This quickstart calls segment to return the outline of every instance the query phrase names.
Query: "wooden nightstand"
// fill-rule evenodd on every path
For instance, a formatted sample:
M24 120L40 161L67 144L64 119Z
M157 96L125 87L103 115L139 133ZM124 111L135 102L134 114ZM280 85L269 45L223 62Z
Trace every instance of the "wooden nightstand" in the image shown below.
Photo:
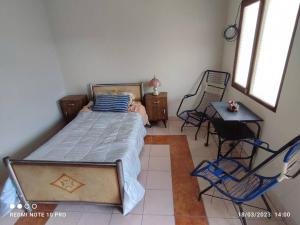
M166 121L168 120L168 116L167 97L167 92L160 92L158 96L155 96L151 93L146 93L144 97L146 109L149 119L150 122L154 122L162 120L166 128Z
M82 107L88 103L88 100L86 95L68 95L70 96L66 96L59 101L60 105L64 118L65 122L68 123L74 119L78 113L82 108Z

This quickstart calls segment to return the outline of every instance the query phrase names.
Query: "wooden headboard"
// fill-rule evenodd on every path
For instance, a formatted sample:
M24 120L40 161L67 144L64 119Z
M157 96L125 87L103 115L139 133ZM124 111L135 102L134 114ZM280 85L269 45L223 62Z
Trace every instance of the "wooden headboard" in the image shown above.
M136 102L137 101L142 101L143 97L143 83L118 83L114 84L90 84L90 99L93 100L97 94L97 93L110 92L129 92L134 94Z

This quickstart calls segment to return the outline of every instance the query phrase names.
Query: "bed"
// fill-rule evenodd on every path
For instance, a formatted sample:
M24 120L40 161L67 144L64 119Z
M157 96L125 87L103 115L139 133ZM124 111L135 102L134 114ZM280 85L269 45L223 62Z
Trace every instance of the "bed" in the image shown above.
M143 197L145 191L142 185L138 182L137 177L141 170L139 154L144 144L144 139L146 132L142 118L138 113L94 112L80 112L76 118L53 137L23 160L13 160L8 157L4 158L4 162L8 169L9 177L5 184L0 198L1 202L1 215L7 214L10 210L10 204L21 202L27 211L31 211L40 203L46 204L69 203L78 203L108 205L112 205L121 207L124 215L130 212ZM99 93L106 91L120 91L133 93L138 101L142 101L143 91L143 84L90 84L90 96L92 100Z

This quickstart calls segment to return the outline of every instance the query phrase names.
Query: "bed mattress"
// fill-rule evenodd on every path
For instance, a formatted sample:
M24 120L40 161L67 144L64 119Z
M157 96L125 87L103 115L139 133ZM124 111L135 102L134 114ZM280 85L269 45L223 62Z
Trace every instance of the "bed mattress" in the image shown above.
M123 213L126 214L130 212L143 197L145 191L142 185L138 182L137 177L141 170L141 166L139 158L140 153L144 144L144 138L146 133L141 116L137 113L132 112L128 113L100 112L80 112L76 118L46 143L29 155L26 159L31 160L71 161L86 162L113 162L121 158L123 164L124 180L124 192ZM9 213L9 204L18 201L14 188L10 179L8 179L4 186L0 199L1 201L1 215Z

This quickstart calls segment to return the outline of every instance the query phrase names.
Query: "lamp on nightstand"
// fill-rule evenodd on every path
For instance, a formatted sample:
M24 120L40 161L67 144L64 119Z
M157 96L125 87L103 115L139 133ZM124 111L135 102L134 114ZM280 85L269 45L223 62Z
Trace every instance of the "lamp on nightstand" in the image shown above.
M154 74L154 78L150 81L150 86L154 87L153 88L153 95L157 96L158 95L159 95L158 87L160 86L160 82L155 76Z

